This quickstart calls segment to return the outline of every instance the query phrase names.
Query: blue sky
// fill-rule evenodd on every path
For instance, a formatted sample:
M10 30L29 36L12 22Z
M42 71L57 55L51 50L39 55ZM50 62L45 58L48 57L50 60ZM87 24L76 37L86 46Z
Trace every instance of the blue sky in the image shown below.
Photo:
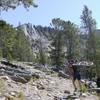
M11 9L7 12L3 11L0 16L0 19L6 20L9 23L15 26L17 26L20 21L22 23L20 24L29 23L27 22L34 24L34 25L38 25L49 26L52 19L55 18L60 18L67 21L67 20L71 20L70 21L75 23L75 24L79 25L81 24L80 15L82 14L83 6L86 5L87 5L90 10L92 10L92 14L94 19L95 17L97 24L97 28L100 28L100 15L99 17L100 13L99 11L100 9L100 0L35 0L36 4L38 4L38 8L36 8L30 7L28 12L23 6L18 7L14 10L11 10Z

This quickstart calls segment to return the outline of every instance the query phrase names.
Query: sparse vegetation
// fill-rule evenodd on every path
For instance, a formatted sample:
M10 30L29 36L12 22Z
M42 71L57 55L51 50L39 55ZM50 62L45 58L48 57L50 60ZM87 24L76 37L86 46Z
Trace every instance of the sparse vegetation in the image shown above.
M16 94L16 97L10 96L8 96L7 95L6 100L24 100L24 93L22 92L18 92L20 93Z
M0 79L0 93L4 92L2 91L5 90L5 81L2 79Z

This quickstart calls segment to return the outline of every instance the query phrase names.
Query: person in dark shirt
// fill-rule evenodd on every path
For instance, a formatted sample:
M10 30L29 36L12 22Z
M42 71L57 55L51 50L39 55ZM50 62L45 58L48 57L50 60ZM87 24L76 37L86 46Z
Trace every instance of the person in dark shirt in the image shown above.
M74 91L75 93L78 89L79 88L79 91L81 91L81 80L80 82L81 78L81 77L76 65L73 64L77 61L71 60L68 61L69 65L69 71L72 81L75 91L74 89ZM79 84L76 84L76 80L77 82ZM77 88L78 85L79 87Z

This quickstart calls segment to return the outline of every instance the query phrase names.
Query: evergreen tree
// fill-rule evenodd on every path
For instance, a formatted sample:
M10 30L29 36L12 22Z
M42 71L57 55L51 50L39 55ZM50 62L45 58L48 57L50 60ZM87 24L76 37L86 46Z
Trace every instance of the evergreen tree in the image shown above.
M51 46L52 44L53 49L52 47L51 56L51 58L52 64L58 66L58 68L62 66L64 62L63 63L64 59L64 54L62 48L63 44L62 43L62 38L61 33L58 33L54 40L53 39Z
M95 34L96 28L96 23L95 19L92 18L92 11L89 10L87 6L84 6L84 8L81 16L82 22L82 26L84 30L86 37L86 41L85 52L85 56L87 60L92 61L93 61L97 68L98 64L96 60L97 58L97 54L96 56L97 52L97 49L96 44L97 46L96 40L97 42L96 38L96 34L95 36L96 32ZM92 77L94 73L97 73L93 70L92 69L94 68L90 68L88 71L89 78L91 78Z
M44 48L41 40L41 37L39 40L39 63L43 65L47 64L46 63L46 59L45 50L45 46Z
M86 7L85 5L81 16L82 22L82 26L85 31L86 37L87 35L86 40L87 38L86 45L86 56L87 60L92 60L93 61L96 51L95 44L96 46L95 33L96 27L96 23L94 19L92 17L92 12L88 9L87 5Z
M33 1L34 0L0 0L0 11L6 10L6 11L10 8L15 9L18 5L23 4L25 8L27 8L31 6L37 7L36 3L35 5Z
M63 26L64 24L64 35L65 45L67 49L66 52L67 50L66 54L67 52L66 56L67 54L67 59L74 58L80 57L78 56L80 55L79 48L79 36L78 32L79 34L78 29L73 23L69 22L71 21L68 21L64 22Z
M15 39L16 41L14 46L13 47L13 55L14 59L21 61L32 61L33 60L33 56L31 47L30 42L27 37L26 37L24 32L19 28L18 27L17 32Z
M41 37L36 40L32 41L33 45L32 43L33 52L35 56L35 63L38 63L44 65L47 63L46 58L46 50L45 43L43 43L43 37Z
M51 59L52 65L54 65L58 67L59 68L63 65L64 61L63 63L64 59L63 46L63 44L62 39L63 41L62 36L63 36L62 27L63 29L62 25L62 21L58 18L59 19L54 19L53 18L52 23L53 28L54 26L55 32L53 36L53 39L51 44L52 48L51 53Z
M24 32L20 29L16 29L12 27L12 26L8 24L4 21L1 20L0 23L0 56L9 60L13 60L28 61L32 61L33 58L32 51L29 39L25 36Z
M0 23L0 46L1 44L0 48L1 46L2 57L5 58L9 59L10 61L12 58L12 51L13 53L12 49L13 45L14 45L15 39L14 40L15 36L16 30L10 25L6 23L6 22L1 20Z

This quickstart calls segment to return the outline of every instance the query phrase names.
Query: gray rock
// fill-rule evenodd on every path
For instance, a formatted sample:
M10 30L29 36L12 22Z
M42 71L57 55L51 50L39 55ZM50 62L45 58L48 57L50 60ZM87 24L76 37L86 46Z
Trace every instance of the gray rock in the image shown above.
M0 100L6 100L6 97L0 96Z

